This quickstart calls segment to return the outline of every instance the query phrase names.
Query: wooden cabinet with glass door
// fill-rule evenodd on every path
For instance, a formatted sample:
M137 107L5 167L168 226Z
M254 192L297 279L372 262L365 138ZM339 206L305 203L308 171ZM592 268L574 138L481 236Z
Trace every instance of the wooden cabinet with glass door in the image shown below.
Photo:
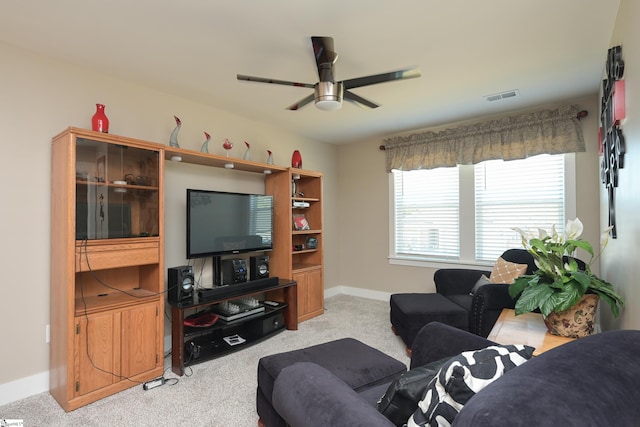
M52 139L51 312L50 392L63 408L69 411L161 375L163 370L164 299L163 194L163 145L75 128L69 128Z

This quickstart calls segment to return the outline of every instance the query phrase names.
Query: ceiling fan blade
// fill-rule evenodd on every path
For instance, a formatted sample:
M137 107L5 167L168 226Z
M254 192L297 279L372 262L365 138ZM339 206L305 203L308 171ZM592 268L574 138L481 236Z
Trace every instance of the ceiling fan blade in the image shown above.
M308 96L286 108L288 110L296 111L297 110L308 104L312 101L314 101L315 97L314 94L312 94Z
M407 79L420 77L421 73L419 68L408 68L406 69L399 70L392 72L384 73L351 79L343 81L344 87L345 89L349 89L387 82L391 81Z
M311 38L315 57L317 65L328 63L333 63L337 60L338 56L334 49L334 42L332 37L324 37L312 36Z
M314 84L302 83L281 80L265 78L243 75L237 74L237 80L265 83L284 85L290 86L310 88L314 89Z
M333 64L337 61L338 55L334 50L334 42L332 37L322 37L312 36L311 39L320 82L334 82L333 69Z
M369 108L373 109L379 107L379 105L372 102L352 92L345 90L343 95L344 99L364 108Z

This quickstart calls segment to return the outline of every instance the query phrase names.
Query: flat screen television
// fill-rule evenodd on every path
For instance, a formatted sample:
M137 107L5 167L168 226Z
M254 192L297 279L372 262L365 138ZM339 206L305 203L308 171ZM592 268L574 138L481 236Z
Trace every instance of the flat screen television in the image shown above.
M260 251L267 251L273 249L273 196L267 195L235 193L206 190L187 189L187 231L186 250L188 259Z

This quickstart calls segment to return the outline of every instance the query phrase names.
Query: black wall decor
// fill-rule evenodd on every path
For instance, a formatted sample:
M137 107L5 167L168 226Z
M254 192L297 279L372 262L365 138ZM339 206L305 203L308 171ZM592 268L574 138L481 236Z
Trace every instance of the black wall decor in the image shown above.
M601 152L603 156L601 164L601 178L608 192L609 224L612 228L610 234L613 239L617 238L617 233L615 211L615 189L618 185L618 173L624 166L625 143L623 135L619 125L625 114L624 101L624 82L622 78L624 71L624 64L621 46L615 46L608 50L606 69L606 77L603 81L603 92L601 100L600 119L600 134Z

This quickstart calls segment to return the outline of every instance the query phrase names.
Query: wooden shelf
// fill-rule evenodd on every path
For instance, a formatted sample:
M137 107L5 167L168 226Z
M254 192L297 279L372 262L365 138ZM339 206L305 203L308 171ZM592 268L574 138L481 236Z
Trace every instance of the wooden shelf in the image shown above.
M292 197L292 201L300 201L313 202L317 202L321 201L317 198L301 197L295 196L297 197ZM294 208L297 209L308 209L306 208Z
M323 173L319 172L302 169L296 168L289 168L290 172L291 172L292 176L300 175L303 178L307 177L316 178L321 178Z
M318 229L311 229L307 230L292 230L292 234L294 235L298 235L317 234L321 234L322 232L322 230Z
M75 300L75 316L79 316L131 306L135 306L144 302L149 302L160 299L159 294L143 289L132 289L123 291L126 293L113 290L108 293L83 298L78 296Z
M273 194L275 200L281 208L273 220L276 233L274 237L274 248L270 255L270 270L275 276L293 278L298 284L298 320L303 321L322 314L324 310L323 234L323 194L322 173L294 168L289 168L287 173L267 176L265 187L267 193ZM303 214L311 228L307 230L296 230L292 223L292 219L295 214ZM308 237L315 237L316 247L312 249L306 246ZM309 207L294 207L293 202L307 202ZM296 195L292 195L292 182L295 182ZM304 249L296 251L292 249L300 244Z
M292 267L292 270L296 272L300 272L305 271L317 269L322 267L321 265L315 264L304 264L302 263L298 264L294 263Z
M317 249L304 249L302 250L296 250L292 251L293 256L294 255L299 254L310 253L317 252Z
M181 158L180 162L205 166L224 168L226 164L232 163L235 166L229 170L235 170L258 173L264 173L269 170L271 173L282 172L289 170L285 167L264 163L206 153L180 148L170 147L166 147L165 152L165 160L171 160L177 156Z
M155 186L150 186L131 184L119 184L107 182L95 181L80 180L76 180L76 184L87 185L91 185L107 187L129 189L135 190L152 191L159 191L159 187Z

